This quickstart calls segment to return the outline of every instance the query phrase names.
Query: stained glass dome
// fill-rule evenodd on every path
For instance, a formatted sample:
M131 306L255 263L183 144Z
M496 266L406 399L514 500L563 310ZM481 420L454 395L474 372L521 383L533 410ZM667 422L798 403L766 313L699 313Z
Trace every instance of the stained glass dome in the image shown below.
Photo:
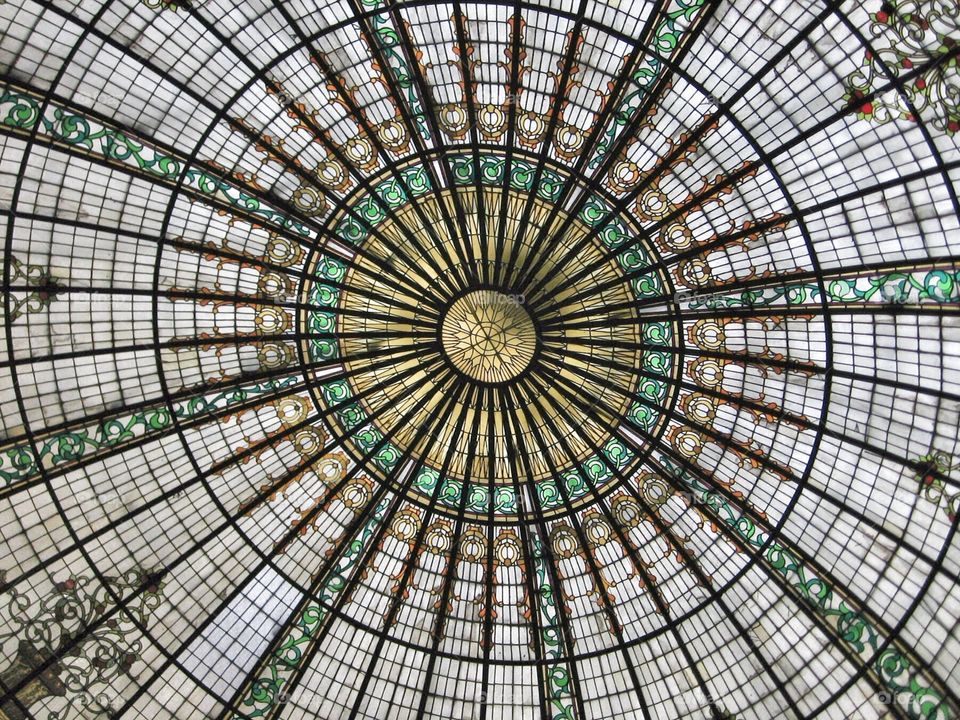
M943 720L960 717L960 430L960 8L954 0L600 0L332 0L0 0L0 242L3 254L0 367L0 719L144 718L293 719L881 718Z

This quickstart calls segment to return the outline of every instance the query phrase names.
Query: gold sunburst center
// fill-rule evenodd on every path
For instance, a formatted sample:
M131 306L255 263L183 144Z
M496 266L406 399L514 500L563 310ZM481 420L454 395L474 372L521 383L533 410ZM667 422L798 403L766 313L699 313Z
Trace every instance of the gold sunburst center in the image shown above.
M488 383L502 383L517 377L529 366L537 350L537 332L535 324L521 298L494 290L475 290L459 298L451 305L443 320L440 334L443 348L450 361L457 369L476 381Z

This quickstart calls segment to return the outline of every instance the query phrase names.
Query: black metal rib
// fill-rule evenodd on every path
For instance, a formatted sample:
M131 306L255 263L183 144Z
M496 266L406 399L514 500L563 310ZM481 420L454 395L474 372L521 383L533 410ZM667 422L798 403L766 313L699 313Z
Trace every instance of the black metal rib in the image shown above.
M584 560L599 598L599 602L611 632L616 639L618 648L644 718L649 719L651 715L639 676L624 641L622 626L605 589L606 584L594 557L590 552L580 523L575 513L570 513L569 517L580 546L584 551ZM537 397L544 387L536 388L531 374L517 388L511 388L511 393L518 397L513 407L522 414L539 448L539 453L546 463L553 480L560 492L563 503L570 508L570 498L560 471L552 460L544 434L528 410L528 406L535 405L542 407ZM560 444L570 463L579 469L576 456L549 417L543 416L554 437ZM540 507L535 507L536 521L544 542L551 556L550 537ZM554 560L554 571L557 578L558 588L562 588L562 578ZM656 600L661 611L666 610L657 594ZM700 685L704 687L699 671L694 670ZM689 654L685 646L681 646L682 652ZM532 394L525 385L535 388ZM693 666L692 660L687 661Z
M409 141L413 144L419 157L425 157L426 149L415 119L412 117L410 109L392 74L389 62L385 59L378 39L370 25L370 21L364 17L357 0L348 0L353 11L361 34L365 39L372 57L380 68L383 81L386 85L394 104L402 119L409 137ZM456 251L456 259L450 256L446 245L437 234L434 226L415 202L414 209L420 218L424 228L456 277L462 282L469 284L470 276L457 271L469 265L459 251L466 241L458 241L458 234L448 210L439 193L441 186L432 166L424 161L423 166L438 194L438 205L444 225ZM419 76L419 67L415 59L415 53L410 47L409 38L405 37L400 49L408 58L408 64L412 72ZM424 104L424 113L431 118L426 96L421 91L421 100ZM392 11L381 9L378 14L387 14L394 15ZM448 182L451 193L455 193L454 183ZM403 33L402 27L397 23L396 32ZM365 121L362 115L356 118ZM392 4L388 3L386 8L391 8ZM450 170L444 162L444 167Z
M17 493L44 484L44 475L47 480L52 480L93 463L103 461L132 449L172 434L172 428L161 432L142 436L117 447L79 459L63 466L44 469L46 474L10 487L0 494L0 497ZM183 423L184 429L192 429L204 423L261 406L271 400L276 400L297 392L311 389L313 381L304 381L284 389L284 391L266 399L262 397L232 406L221 413L212 413L199 419L192 419ZM390 385L392 381L376 385L344 402L337 404L314 416L311 421L322 421L334 415L339 410L353 402ZM345 371L327 375L329 379L348 379L360 371ZM302 367L304 371L331 367L337 367L336 363L319 363ZM261 376L269 380L283 375L289 376L290 372L275 371ZM290 432L306 427L310 422L304 421L291 427ZM197 477L183 485L178 485L182 490L202 478ZM151 400L151 406L163 405L164 399ZM232 387L238 383L232 383L224 387ZM169 399L173 399L175 394L169 393Z
M660 452L693 473L702 481L760 527L771 525L746 502L715 481L700 466L684 457L668 444L652 436L645 430L628 419L623 422L648 442L654 443ZM781 466L773 466L766 456L728 436L722 434L671 409L662 408L672 419L708 437L725 449L731 449L748 456L768 470L783 476L784 470ZM815 560L798 548L791 545L791 549L807 564L812 567L848 598L858 598L855 594ZM796 484L797 489L791 502L783 512L781 520L771 531L767 544L779 536L782 525L803 490L812 488L808 482L787 469L787 477ZM892 640L899 638L882 618L860 602L861 610ZM938 678L928 664L905 647L900 649L933 678ZM623 443L640 451L635 442L618 430L616 435ZM580 368L564 364L566 370L582 377L586 377ZM562 378L558 368L554 376L558 382L582 393ZM944 691L960 708L960 703L949 687L945 687ZM648 456L649 461L653 463L662 475L669 476L652 457ZM722 529L726 526L721 519L714 516L715 522ZM559 391L568 394L561 386L555 385ZM673 485L677 491L683 492L683 488ZM614 392L623 393L619 388L613 387ZM584 406L585 401L581 400L577 404ZM735 538L734 534L728 533L731 540ZM756 557L760 557L763 552L757 552ZM860 661L851 660L856 666ZM878 687L878 692L882 692L884 688Z
M565 52L559 78L556 82L556 88L546 130L540 144L540 150L533 175L531 189L526 200L516 233L512 240L510 252L507 259L502 282L505 287L514 288L514 265L518 260L533 209L537 202L537 191L544 168L548 151L554 143L557 124L563 110L564 101L568 93L574 67L579 53L583 29L583 20L588 0L580 0L577 11L577 19L567 36L568 45ZM562 207L562 203L557 203L558 207Z
M868 274L900 271L908 272L940 266L947 269L960 263L960 256L932 257L922 262L912 262L900 264L882 263L869 263L852 266L847 264L834 270L810 270L798 269L791 273L747 278L718 284L702 286L695 291L690 291L689 295L703 298L731 296L738 291L783 287L804 282L813 284L822 276L826 279L842 278ZM744 304L744 310L755 315L767 313L830 312L830 308L853 312L865 310L875 314L879 311L886 312L899 303L890 302L857 308L855 304L839 300L824 308L819 300L816 304L790 303L782 305ZM633 309L638 311L648 307L679 304L677 300L664 296L658 296L609 305L604 308L610 311ZM739 308L714 308L706 306L700 309L684 309L684 317L695 317L699 314L708 316L712 313L737 313ZM651 268L629 272L615 281L598 284L598 292L615 287L625 281L642 275ZM572 319L590 314L588 310L565 314L564 319ZM944 313L953 311L957 308L944 304L933 310ZM644 319L652 320L669 314L643 313ZM665 264L672 265L685 258L678 256ZM546 328L561 321L543 321Z
M452 6L456 37L456 47L460 62L460 70L469 126L470 149L474 170L474 190L479 237L476 242L481 248L479 267L479 281L484 284L491 283L491 270L489 266L489 240L487 222L486 198L480 172L480 140L477 127L478 119L476 107L475 86L479 82L474 80L473 73L469 56L473 46L466 29L465 19L460 0L453 0ZM439 146L440 135L433 145ZM472 257L473 263L477 264L477 259ZM468 243L469 248L473 248L473 243Z
M774 672L734 613L727 608L726 616L738 630L740 635L752 650L777 688L796 717L803 717L796 702L788 692L783 681ZM668 532L667 537L672 537L667 528L659 518L656 511L649 507L641 495L635 491L627 476L614 467L610 466L618 480L617 489L624 491L647 507L650 521L654 523L661 533ZM678 553L684 559L684 566L692 572L705 587L709 589L712 601L723 603L722 590L715 589L700 569L692 554L680 545L676 545ZM712 508L697 506L700 510L712 518L728 541L732 542L742 552L749 553L749 548L733 533L729 531L721 519L714 514ZM584 400L574 396L573 390L555 385L560 392L584 412L605 424L588 399ZM607 425L612 435L636 453L642 453L649 458L645 448L637 445L630 437L619 430ZM798 605L827 637L831 637L827 623L813 615L812 610L798 600ZM661 606L660 611L664 616L680 647L684 648L685 644L678 631L678 621L670 619L669 611ZM792 588L779 580L774 572L763 562L758 562L766 574L791 595ZM619 527L605 504L598 499L594 507L599 507L613 528ZM674 491L683 492L656 461L651 461L656 469L671 482ZM855 668L859 664L856 656L848 648L840 647L846 658ZM709 698L713 697L701 680L701 691ZM757 553L740 573L741 575L761 554ZM689 667L697 667L691 657L686 657ZM658 441L658 446L661 452L665 452L667 446ZM879 692L883 692L883 687L875 682L875 688ZM640 432L639 426L629 423L635 432ZM596 489L584 478L595 495ZM650 584L651 589L656 597L655 585ZM713 707L715 717L718 717L716 705ZM566 415L562 408L557 407L558 412ZM601 449L594 446L596 453ZM906 719L902 713L898 716Z
M439 647L443 638L449 613L448 605L452 608L451 595L454 585L458 579L459 557L465 511L469 495L468 491L469 483L473 482L471 469L477 453L482 414L477 408L487 406L484 402L490 391L485 387L473 387L472 401L464 406L464 418L466 419L468 405L473 407L474 418L470 434L460 501L455 522L450 549L443 577L440 599L430 636L431 640L424 680L421 686L417 715L418 720L425 717L428 700L431 696L431 687L435 672ZM451 436L450 457L452 461L452 452L456 444ZM441 478L445 475L449 466L441 474ZM491 506L494 499L491 494ZM438 487L443 483L438 480Z
M426 316L436 317L436 311L428 307L416 307L399 301L397 296L385 297L381 295L375 295L361 287L330 280L301 269L281 265L262 258L247 256L222 247L214 247L178 238L164 238L123 228L107 226L92 222L22 211L0 209L0 214L11 218L106 233L134 240L166 245L177 250L197 254L198 260L202 256L212 256L229 262L242 263L268 271L278 272L301 283L313 281L341 290L349 288L352 294L371 299L375 298L391 306L411 310L417 310ZM373 274L369 269L351 263L352 257L341 255L334 244L326 248L334 256L346 263L353 272L381 281L401 293L405 293L404 287L389 278ZM112 287L107 288L88 287L88 292L131 292L129 289ZM297 244L302 244L304 238L298 238ZM284 236L290 239L298 236ZM55 289L63 287L58 284ZM14 288L3 288L7 291Z
M357 563L347 583L341 591L333 608L328 609L330 621L325 623L306 654L301 658L301 662L293 676L288 682L288 695L294 692L319 651L334 619L343 615L343 608L350 599L377 553L396 513L405 503L405 494L412 484L423 463L422 459L415 461L403 484L402 490L397 492L388 512L364 553L362 560ZM394 475L401 473L408 467L416 447L424 438L429 436L423 457L436 441L438 428L449 418L464 390L463 382L444 372L445 380L439 387L449 383L449 394L442 399L435 415L418 428L413 441L403 454L403 458L398 462ZM261 665L269 656L269 649L251 670L243 685L236 695L235 704L255 677ZM311 589L315 596L326 574L339 557L340 552L333 552ZM283 636L284 629L296 621L297 615L294 611L278 634L278 638ZM366 464L373 455L369 454L363 461L356 464L355 472L365 470ZM269 717L276 717L284 708L276 705L269 713ZM360 526L359 522L350 534L344 538L351 538ZM378 500L386 493L384 489L378 493ZM372 502L367 509L371 510L376 507ZM426 405L426 397L421 400Z
M658 4L652 8L639 37L616 79L614 87L586 140L583 148L556 203L557 207L566 207L567 199L574 188L574 177L595 191L599 189L599 181L629 144L636 139L636 133L668 88L672 67L681 63L687 49L692 45L696 35L706 27L708 18L720 3L709 0L696 25L687 33L675 59L665 62L665 72L645 98L643 103L618 136L598 168L588 174L586 171L594 150L619 109L619 104L633 83L633 70L641 52L646 51L658 23L664 19L668 0L659 0ZM546 252L553 246L547 235L551 228L545 227L540 229L534 241L534 250L518 272L517 287L525 288L549 256ZM589 193L581 192L567 212L567 217L556 233L560 237L566 232L589 197Z
M514 158L516 135L516 126L521 86L520 70L522 61L523 17L520 0L514 0L511 22L511 41L509 54L510 64L510 75L507 93L507 119L506 146L503 181L498 212L498 223L494 257L486 258L487 264L493 266L493 285L503 288L504 280L504 268L501 260L503 256L510 197L510 180Z
M257 505L265 501L279 488L297 477L319 457L342 444L340 438L335 437L330 443L288 473L284 478L257 492L253 500L246 503L234 513L222 512L226 519L215 528L199 539L173 563L159 572L161 577L170 573L193 553L202 548L212 539L218 537L227 527L236 527L237 521ZM197 471L197 476L190 484L197 482L207 485L207 479L225 468L253 455L262 448L276 443L300 429L310 425L319 419L319 415L309 417L299 424L293 425L255 445L236 453L205 471ZM154 577L145 582L127 598L117 600L115 605L108 609L82 632L74 635L64 648L65 653L85 639L93 630L107 622L118 612L125 612L126 606L160 577ZM9 691L15 694L57 659L53 657L38 666ZM356 461L358 466L364 466L392 436L388 433L374 448ZM332 406L323 414L330 415L357 400L358 395ZM440 362L439 367L416 384L425 384L445 368ZM276 554L276 549L270 554L265 553L261 548L251 545L252 550L263 559ZM390 382L395 382L416 371L416 367L391 378ZM172 660L176 657L154 642L158 650ZM83 544L74 537L74 549L83 552ZM274 569L296 588L296 583L279 569ZM182 491L182 487L164 496L169 498ZM98 530L98 534L115 527L117 520L111 526ZM5 694L0 700L1 706L8 698ZM145 637L152 637L141 627ZM376 414L371 414L371 421L376 420ZM306 528L305 521L298 525ZM375 385L370 391L378 389Z
M453 203L458 233L451 234L451 238L455 245L457 257L464 263L464 274L470 284L480 284L480 276L476 266L476 259L473 252L473 239L469 230L466 210L460 197L459 185L454 178L451 165L453 160L446 153L439 164L445 183ZM432 143L435 147L441 144L443 136L437 116L436 105L433 94L424 77L414 44L404 21L394 3L388 1L390 15L401 39L401 48L407 63L412 71L417 89L424 106L424 115L433 137ZM438 204L447 223L447 207L442 196L438 194ZM429 167L424 155L420 155L424 160L424 166Z
M876 90L857 103L844 106L820 123L798 133L772 150L761 149L754 141L750 140L759 159L747 163L727 175L721 182L711 185L660 220L644 228L647 235L651 236L677 218L727 188L732 187L739 181L762 167L772 170L774 159L840 120L856 112L862 103L876 97L893 88L900 88L903 84L960 55L960 44L949 52L924 65L919 65L896 81ZM683 152L706 132L714 120L723 114L724 118L742 131L742 124L729 112L729 108L754 84L762 79L763 73L759 73L722 104L720 109L706 118L689 136L687 140L680 144L636 187L615 203L607 215L576 244L575 248L578 252L597 236L605 223L617 213L621 212L647 188L652 181L664 173ZM640 242L643 238L637 238L605 253L604 261L609 260ZM538 281L525 289L533 299L533 304L539 307L539 296L543 282ZM570 282L575 282L585 276L585 271L579 271L570 278ZM782 58L776 57L768 63L768 72ZM788 45L781 51L784 55L793 47ZM573 258L573 251L569 251L565 259ZM581 299L592 293L587 293L574 299ZM784 191L784 197L789 200L789 194ZM791 214L798 215L795 208ZM742 136L749 138L745 131ZM945 175L946 171L942 170L940 174Z
M523 556L520 561L523 567L522 573L530 618L529 620L531 641L537 666L538 690L542 720L549 720L552 716L547 689L547 671L540 616L540 607L541 599L534 582L534 564L531 550L532 546L529 536L527 516L523 500L524 496L519 463L512 463L510 467L511 485L518 500L517 524ZM507 408L507 415L503 421L505 438L506 450L509 457L520 457L521 449L516 442L519 432L515 433L515 418L510 410L510 399L503 388L496 388L493 397L501 409ZM485 669L485 701L489 694L489 670ZM488 714L489 702L484 701L481 710L483 714ZM571 667L571 682L574 682L574 671ZM493 530L493 526L491 521L491 537ZM492 636L492 628L488 633Z
M540 508L535 501L530 500L530 512L543 549L543 557L551 587L556 591L556 610L565 652L558 662L567 664L570 676L572 698L577 717L583 720L587 717L583 702L583 688L574 657L575 638L570 627L569 613L565 605L563 585ZM530 449L526 447L522 431L524 426L520 419L518 405L514 396L514 388L503 388L501 397L507 412L512 438L515 442L519 460L526 478L525 488L518 488L518 506L522 506L525 498L533 494L529 490L535 481L530 461ZM534 567L533 556L533 545L529 539L530 521L525 516L528 511L522 510L520 514L522 531L529 536L522 543L527 556L525 562L530 573ZM549 684L546 667L540 681L545 691ZM645 720L650 719L645 711Z
M350 713L351 717L358 717L367 698L366 691L376 672L380 656L387 641L387 632L393 626L403 602L410 581L419 564L419 558L426 548L422 545L443 486L442 478L446 477L457 448L456 439L462 430L467 417L469 408L478 391L476 387L467 387L465 381L457 379L465 388L459 393L450 396L452 409L466 392L466 400L462 402L452 434L439 471L440 475L430 499L430 505L424 513L414 541L410 545L409 552L403 563L402 576L385 613L383 627L384 633L379 636L376 646L371 653ZM461 512L467 496L464 486L461 501ZM442 426L433 440L438 440L442 435ZM425 692L422 697L426 698Z
M486 409L487 413L488 462L487 466L488 482L488 495L491 499L486 519L486 556L484 560L484 598L483 603L484 613L481 642L483 656L482 663L480 720L487 720L490 703L490 657L493 646L494 587L496 582L494 562L495 527L494 522L494 501L496 469L496 423L494 411L498 401L494 388L488 388ZM541 684L538 688L540 700L541 716L546 714L543 688ZM539 637L535 637L532 645L538 662L542 660L539 647ZM519 490L519 480L514 476L513 481L514 493ZM536 633L535 619L531 613L531 629Z

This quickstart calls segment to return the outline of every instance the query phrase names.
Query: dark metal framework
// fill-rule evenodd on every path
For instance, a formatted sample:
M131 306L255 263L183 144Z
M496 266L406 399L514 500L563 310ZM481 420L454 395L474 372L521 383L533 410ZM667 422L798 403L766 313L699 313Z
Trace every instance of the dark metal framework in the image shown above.
M458 508L441 509L439 482L432 497L414 497L388 488L407 490L443 426L468 437L467 467L473 467L482 433L494 434L492 414L467 413L469 406L506 407L505 442L516 462L512 488L521 502L515 521L494 516L469 521L484 528L487 539L479 658L482 692L478 703L481 720L490 717L491 672L497 665L535 665L540 716L551 717L538 595L529 568L533 567L532 544L535 537L546 546L548 584L561 596L558 606L563 662L570 664L571 695L577 717L586 717L585 702L598 692L580 670L589 659L619 654L632 686L628 689L644 718L656 717L659 698L653 698L634 649L645 643L672 643L692 674L713 720L728 717L729 710L701 670L703 653L694 649L684 625L704 608L715 607L734 628L786 714L800 719L826 712L861 679L879 695L888 691L876 669L887 648L897 648L913 667L935 681L941 704L916 715L897 702L889 710L897 717L953 717L960 711L960 698L941 668L944 662L916 643L917 627L907 628L934 582L960 583L956 562L948 562L958 520L951 516L945 532L933 548L931 538L896 532L876 510L862 506L858 498L842 498L811 477L817 463L821 473L832 471L830 452L841 446L957 491L960 479L925 459L931 447L918 447L910 436L882 441L850 429L846 416L834 419L850 410L832 400L834 382L873 387L877 403L890 392L913 393L937 408L960 403L960 392L916 378L873 375L839 365L835 358L835 334L852 318L868 323L876 334L897 329L917 330L921 322L955 327L958 302L836 305L827 300L832 279L875 273L908 273L938 267L956 272L960 257L952 252L904 253L902 262L866 259L824 269L818 259L823 250L807 223L838 216L832 212L886 191L903 188L909 199L912 186L934 187L944 192L938 208L943 218L960 214L954 179L960 167L914 105L908 86L957 61L960 44L910 69L884 67L881 84L868 94L823 113L820 122L770 145L753 138L754 125L736 114L744 98L778 71L783 62L811 45L827 23L843 28L854 45L848 53L877 52L844 3L823 3L814 18L785 34L779 51L735 82L642 182L611 202L610 216L629 212L640 194L655 185L719 121L741 133L753 152L749 160L648 227L647 243L663 227L758 170L768 171L789 210L773 218L756 218L752 227L718 233L714 242L656 260L654 269L669 276L676 264L788 222L796 222L812 268L734 281L718 287L725 295L809 282L818 289L820 303L777 311L782 316L815 317L822 323L820 361L808 364L794 358L749 356L679 344L662 350L673 355L678 367L697 357L745 363L765 371L802 371L823 381L822 404L817 420L778 407L775 422L788 422L814 434L807 464L784 468L758 448L687 416L676 404L680 392L700 393L733 405L737 412L770 412L763 402L702 387L680 377L669 379L677 392L657 411L771 473L786 473L795 491L773 522L746 497L670 445L663 428L650 432L626 419L621 426L608 420L617 410L598 404L569 379L581 372L575 361L606 363L610 369L644 376L646 372L595 357L589 347L557 349L570 332L598 327L593 307L538 323L543 347L532 367L516 380L502 385L470 383L447 365L434 335L435 320L456 294L484 286L525 294L538 318L557 309L543 272L555 239L570 228L591 194L606 196L605 175L623 156L676 81L711 95L688 65L698 52L710 45L710 34L723 32L724 2L708 2L672 56L651 49L654 32L672 4L661 0L652 5L635 37L595 21L581 1L575 10L555 10L519 0L488 4L508 8L512 17L508 72L511 97L522 93L522 63L531 30L528 14L542 12L547 25L571 22L555 79L554 105L546 113L546 132L535 153L518 148L518 102L508 106L503 146L483 139L477 127L481 103L469 50L479 41L469 35L467 20L477 5L457 0L450 5L469 128L460 142L444 142L439 104L413 38L418 20L429 18L434 4L425 0L388 2L380 7L351 0L348 15L317 33L286 3L275 1L265 12L282 18L292 39L290 50L265 68L227 30L213 6L195 2L159 10L189 21L231 51L250 78L227 102L219 103L105 30L101 22L118 4L108 1L89 19L69 14L59 4L29 2L43 12L81 32L66 52L45 102L68 103L91 118L117 124L97 107L86 107L57 89L79 66L83 44L92 40L137 63L183 95L212 118L206 127L197 127L198 140L182 147L146 138L184 160L184 172L172 187L161 233L154 234L84 219L71 220L20 208L20 201L29 191L28 177L50 148L116 172L117 164L42 136L36 128L26 136L5 219L3 297L5 356L1 359L24 430L5 439L31 448L36 457L44 436L77 425L76 419L47 423L35 419L35 400L24 392L34 369L43 363L74 363L77 367L117 353L153 353L156 362L157 396L83 416L85 423L102 421L158 403L168 406L173 422L169 428L95 455L99 463L165 437L179 439L190 475L83 535L73 523L56 487L68 473L91 464L83 459L62 468L38 463L38 474L24 484L0 488L0 500L14 510L27 494L45 492L69 537L39 561L18 559L15 569L4 576L0 590L39 586L47 572L77 553L103 583L104 575L90 548L183 492L203 487L222 517L180 550L177 559L145 579L142 587L123 597L110 591L115 605L66 644L65 652L78 647L97 628L119 616L149 587L192 565L197 550L229 530L243 536L243 519L322 454L341 447L352 455L352 468L328 495L366 471L372 478L371 459L400 428L388 429L375 449L361 455L336 428L336 417L349 401L326 406L319 389L318 375L349 380L362 371L342 363L313 361L304 348L311 339L331 336L308 332L300 324L291 331L257 336L257 340L294 340L299 348L297 384L230 408L182 421L173 406L193 393L174 389L165 374L164 352L214 346L238 348L250 342L245 335L164 340L165 305L172 301L243 306L252 300L248 293L160 289L166 249L206 252L225 261L251 262L244 254L169 236L168 231L181 196L238 215L236 207L216 202L185 186L187 168L204 168L225 179L232 173L204 159L204 144L221 123L280 159L285 171L307 184L313 177L286 154L280 141L243 124L234 116L234 105L251 88L283 89L273 80L282 60L306 51L324 78L333 79L329 89L372 143L385 171L379 179L395 179L409 196L415 196L401 170L412 158L425 168L432 187L451 191L451 203L440 203L439 225L415 199L410 205L427 236L407 225L399 210L386 208L385 215L398 229L396 237L372 226L369 233L398 259L395 263L360 247L341 255L358 277L379 280L404 296L423 299L417 309L401 297L377 298L362 286L332 281L332 287L368 300L382 299L392 312L420 311L413 331L393 334L417 340L416 352L388 347L350 358L365 370L390 367L417 357L430 378L418 381L417 388L434 384L430 422L419 428L394 477L385 477L367 507L346 528L326 560L312 570L309 584L295 578L277 564L277 556L299 542L321 505L286 530L272 549L248 541L257 569L211 603L208 614L172 648L149 625L133 620L159 658L110 715L123 718L143 696L155 691L169 667L190 675L198 686L216 697L222 712L244 714L243 687L255 680L261 662L249 667L246 680L231 698L218 693L185 664L182 654L245 589L261 569L269 566L303 594L304 602L321 602L319 585L379 501L392 493L391 514L407 502L424 516L380 628L361 623L347 609L389 527L385 521L334 606L327 608L331 619L305 656L293 684L295 688L315 659L334 621L375 638L376 647L359 676L351 717L361 714L385 646L426 653L429 663L417 689L416 717L427 717L446 663L458 658L442 648L447 612L458 579L457 559L468 517L464 491ZM550 445L559 445L574 467L578 459L559 423L575 425L582 416L606 429L641 459L644 468L660 473L676 492L687 492L664 459L692 475L769 533L763 548L752 548L709 506L696 509L716 525L718 536L750 557L733 577L714 583L705 561L686 549L679 532L651 506L632 481L633 474L614 469L615 482L600 490L589 483L591 507L599 509L638 570L662 625L631 638L631 617L604 591L597 602L614 640L612 649L581 650L570 609L562 601L565 583L559 560L549 548L549 521L569 521L580 545L589 546L581 516L564 485L563 470L551 460ZM128 341L112 335L114 341L106 346L33 354L29 341L17 337L12 318L15 296L38 291L63 302L91 288L49 281L42 284L18 282L12 273L17 228L56 224L64 234L102 231L157 247L150 288L101 285L92 292L144 299L151 303L152 339ZM890 90L899 93L918 119L910 126L922 142L915 167L905 167L899 177L870 179L854 190L797 203L778 171L779 161L827 127L839 126ZM790 536L789 521L804 503L815 503L827 519L843 516L914 559L917 582L920 584L912 604L890 620L890 608L873 606L864 594L869 589L846 581L849 566L828 567ZM790 688L793 680L763 649L735 608L731 590L757 570L792 605L798 627L812 628L833 643L849 670L840 686L818 702L807 703ZM583 143L583 150L569 166L552 155L563 108L578 70L578 53L585 29L598 30L631 47ZM502 526L517 526L524 551L533 661L493 658L494 536ZM860 612L886 639L866 661L795 588L764 561L764 549L773 543L786 542L839 596L861 601ZM357 30L379 69L411 143L408 155L397 160L378 139L367 109L361 106L331 58L333 30ZM298 423L262 438L206 468L191 449L195 441L190 432L293 392L309 393L316 409ZM625 494L643 507L670 550L702 587L705 597L687 611L676 613L606 502L615 493ZM420 558L431 519L447 517L454 523L440 598L426 648L394 636L392 630ZM313 456L261 489L243 507L233 508L219 498L218 473L252 459L300 429L322 424L331 439ZM528 193L513 242L504 262L512 164L532 158L534 189L548 170L563 169L580 183L567 182L555 202L567 216L556 235L533 223L535 193ZM360 193L374 194L374 180L353 163L327 130L297 102L277 109L275 118L288 113L315 136L317 144L349 170L355 192L344 198L320 188L332 208L331 215L361 219L350 200ZM631 87L631 71L642 56L658 56L665 69L596 169L587 169L605 130ZM606 310L639 313L643 320L668 323L685 333L685 322L755 318L756 307L690 308L660 297L612 306ZM452 153L470 154L477 167L482 153L501 150L506 167L493 239L486 226L491 215L479 178L459 186L453 177ZM316 233L307 269L317 251L335 253L339 242L328 223L313 219L268 189L246 182L244 189ZM528 493L533 483L530 457L543 456L562 495L564 508L548 518ZM19 694L56 663L54 655L9 684L3 684L0 708L31 715ZM290 376L291 367L243 372L217 385L221 389ZM313 270L294 270L264 261L253 263L261 270L284 274L302 287L320 280ZM258 306L278 307L300 316L316 308L302 294L297 301L256 298ZM478 228L490 257L475 258L467 193L478 203ZM591 552L584 552L584 578L576 579L604 588L602 569ZM404 382L415 373L410 368L357 395L350 402L371 398L388 386ZM384 69L391 65L386 52L400 52L412 75L400 81ZM388 17L396 30L395 43L386 49L373 21ZM392 318L387 314L338 307L337 317L376 320ZM427 139L405 96L411 89L423 100ZM599 223L559 263L574 262L578 251L597 241ZM623 281L592 285L575 297L586 302ZM604 326L613 329L637 324L637 316L606 316ZM440 263L454 269L443 281L425 288ZM644 343L614 340L606 343L624 350L644 349ZM850 537L829 536L842 544L837 556L853 552ZM738 668L732 663L716 670L728 680L736 680ZM25 86L12 70L3 78L6 87ZM445 475L453 459L455 445L449 444L441 471ZM148 171L122 170L142 181L155 182ZM533 252L520 257L521 243L529 239ZM303 240L287 230L275 231L299 244ZM588 266L571 276L580 281L591 274ZM582 440L599 454L603 450L585 434ZM489 490L493 496L493 458L489 459ZM739 711L763 715L763 707L745 707ZM564 398L563 404L551 402L551 388ZM651 268L624 273L628 281ZM619 250L610 249L604 260L613 260ZM532 428L532 447L523 429Z

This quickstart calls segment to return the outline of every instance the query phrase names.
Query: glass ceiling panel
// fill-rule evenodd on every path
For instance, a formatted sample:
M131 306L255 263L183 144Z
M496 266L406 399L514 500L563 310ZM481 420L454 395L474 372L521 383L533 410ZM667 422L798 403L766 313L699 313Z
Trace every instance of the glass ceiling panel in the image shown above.
M292 0L111 0L79 3L0 0L0 245L3 255L0 372L0 718L419 718L882 718L944 720L960 717L960 555L956 517L960 499L960 152L960 7L950 0L847 3L672 0L625 2L346 0L318 5Z

